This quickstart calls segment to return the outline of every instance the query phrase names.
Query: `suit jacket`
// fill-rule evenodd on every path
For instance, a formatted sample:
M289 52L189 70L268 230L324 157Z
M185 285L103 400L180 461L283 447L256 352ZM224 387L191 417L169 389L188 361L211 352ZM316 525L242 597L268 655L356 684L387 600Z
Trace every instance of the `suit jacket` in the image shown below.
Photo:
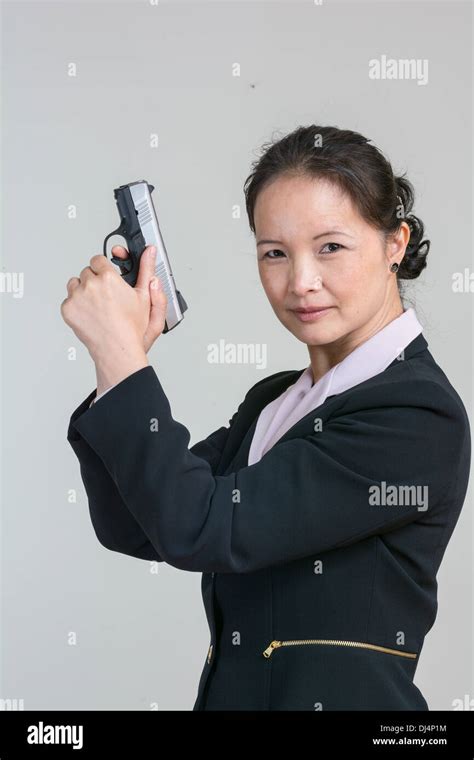
M189 429L173 418L167 396L152 366L144 367L119 383L97 404L89 408L95 390L73 411L67 437L77 456L97 539L108 549L148 560L164 561L180 569L202 573L201 590L210 631L210 640L193 710L429 710L427 702L413 681L425 637L435 621L437 609L437 572L464 501L469 477L471 445L469 421L460 397L430 353L422 333L405 348L404 361L394 360L384 371L334 396L302 418L254 465L246 466L250 444L260 411L298 378L304 370L282 371L261 380L250 389L229 422L190 448Z

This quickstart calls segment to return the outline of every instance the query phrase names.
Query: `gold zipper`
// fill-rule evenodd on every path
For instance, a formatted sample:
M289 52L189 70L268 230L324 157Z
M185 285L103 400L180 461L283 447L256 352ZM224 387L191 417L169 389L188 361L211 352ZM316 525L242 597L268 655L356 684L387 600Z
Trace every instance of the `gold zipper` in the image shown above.
M264 650L263 655L268 659L275 649L284 646L307 644L326 644L361 648L365 648L391 654L414 659L418 656L416 653L405 652L390 648L364 642L341 640L317 639L310 639L306 640L287 640L285 641L273 640L268 647Z
M207 660L209 664L212 656L213 647L213 644L211 644L209 648L208 653Z

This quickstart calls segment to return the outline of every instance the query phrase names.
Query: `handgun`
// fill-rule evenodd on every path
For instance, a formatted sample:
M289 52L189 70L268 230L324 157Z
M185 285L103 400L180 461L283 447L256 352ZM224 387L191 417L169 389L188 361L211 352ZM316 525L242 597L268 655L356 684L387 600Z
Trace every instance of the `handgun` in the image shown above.
M122 278L133 287L136 283L139 269L140 258L146 247L152 245L156 246L156 258L155 273L159 278L167 298L167 307L163 332L167 332L181 322L188 307L181 293L176 288L172 271L158 221L151 194L155 188L144 179L114 188L114 194L120 218L120 226L105 237L102 253L107 257L107 240L115 234L125 238L129 255L128 259L111 256L111 261L120 267Z

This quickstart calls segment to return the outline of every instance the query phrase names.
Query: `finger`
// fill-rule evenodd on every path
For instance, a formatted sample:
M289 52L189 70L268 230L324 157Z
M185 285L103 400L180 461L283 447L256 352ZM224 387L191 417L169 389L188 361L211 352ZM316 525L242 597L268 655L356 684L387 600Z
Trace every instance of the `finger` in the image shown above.
M63 319L66 323L67 324L66 314L66 310L69 303L69 299L67 296L61 303L60 308L60 312Z
M125 259L129 258L129 253L128 251L125 247L118 245L111 247L111 252L114 256L118 258Z
M90 267L89 267L94 274L98 275L108 270L116 273L116 269L113 263L106 257L102 254L98 254L93 256L90 260Z
M81 283L85 282L89 279L96 276L94 272L92 270L90 266L88 266L81 270L79 277Z
M139 288L143 290L148 294L149 290L149 285L150 279L154 276L155 266L155 260L156 256L151 254L152 249L156 247L152 246L147 246L140 258L139 270L135 289Z
M66 287L68 294L69 298L72 294L73 290L80 285L80 279L77 277L73 277L68 280Z

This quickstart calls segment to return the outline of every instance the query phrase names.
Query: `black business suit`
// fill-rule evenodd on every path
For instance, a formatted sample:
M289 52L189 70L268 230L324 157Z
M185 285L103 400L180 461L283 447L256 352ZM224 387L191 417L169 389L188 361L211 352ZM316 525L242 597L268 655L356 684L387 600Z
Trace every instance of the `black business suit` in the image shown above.
M339 394L330 396L315 410L303 417L255 464L247 467L249 447L260 410L298 379L304 370L279 372L253 385L227 427L222 427L189 449L190 431L172 417L168 400L154 369L149 365L126 378L89 409L94 390L72 414L67 436L79 460L94 529L100 542L109 549L144 559L163 561L183 570L202 572L202 594L210 629L210 642L193 710L428 710L427 702L412 681L425 636L435 620L437 608L437 571L464 501L469 476L471 443L469 423L463 403L430 353L422 333L405 348L403 361L395 359L383 372ZM369 504L369 487L384 483L388 486L429 487L429 505L425 511L420 503ZM322 429L315 433L314 418L322 419Z

